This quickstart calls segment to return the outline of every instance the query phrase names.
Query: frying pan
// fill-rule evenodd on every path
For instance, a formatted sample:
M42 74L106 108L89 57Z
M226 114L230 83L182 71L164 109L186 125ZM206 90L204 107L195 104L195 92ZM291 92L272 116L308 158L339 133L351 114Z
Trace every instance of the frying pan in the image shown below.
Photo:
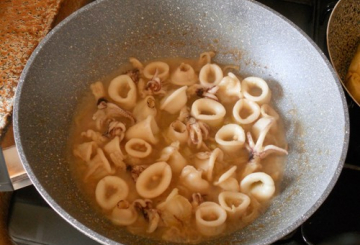
M267 80L273 92L273 103L285 121L286 133L289 144L289 153L280 192L266 213L245 229L203 244L268 244L281 238L296 228L318 208L332 189L341 171L348 147L349 129L349 119L343 91L336 75L328 61L313 42L299 29L283 17L255 1L241 0L201 0L197 1L161 0L154 2L142 0L105 0L92 3L69 17L52 31L35 50L22 74L16 94L14 113L14 129L16 144L23 164L33 184L52 208L77 229L103 244L167 244L132 235L117 227L93 210L73 180L66 154L66 147L75 110L79 100L89 88L89 85L114 71L130 57L135 57L142 61L164 57L188 57L196 59L201 52L214 49L217 53L215 61L222 64L235 64L240 66L239 74L243 76L256 75Z
M360 106L359 102L356 101L345 85L346 81L346 77L351 61L355 55L357 47L360 43L360 3L356 0L340 0L335 6L329 19L327 30L327 44L330 60L342 83L345 89L356 104Z

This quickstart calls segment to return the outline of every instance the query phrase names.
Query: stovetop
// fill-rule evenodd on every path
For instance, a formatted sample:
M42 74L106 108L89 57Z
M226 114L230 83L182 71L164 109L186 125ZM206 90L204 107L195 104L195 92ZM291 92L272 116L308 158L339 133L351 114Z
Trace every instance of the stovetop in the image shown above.
M338 245L345 244L351 245L360 244L360 154L360 109L347 95L350 119L350 140L346 163L337 183L327 199L317 211L302 225L286 237L274 243L285 245L307 245L320 244L327 245L334 244ZM16 245L33 245L37 244L48 245L80 244L93 245L99 244L76 230L47 205L33 186L29 186L14 193L8 226L10 235ZM283 15L301 28L316 43L327 57L326 32L327 24L331 11L338 0L257 0Z

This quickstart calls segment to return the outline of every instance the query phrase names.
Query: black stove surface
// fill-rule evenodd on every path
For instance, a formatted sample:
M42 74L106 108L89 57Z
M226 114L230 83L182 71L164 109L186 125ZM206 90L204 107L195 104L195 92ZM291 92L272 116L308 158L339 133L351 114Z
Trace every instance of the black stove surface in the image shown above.
M313 245L317 244L328 245L333 244L360 245L360 144L359 130L360 120L360 109L347 95L350 119L350 143L345 166L335 187L321 207L302 225L292 233L273 244L292 245ZM93 245L99 244L79 232L64 220L46 204L32 185L15 192L13 199L9 222L9 233L16 245L33 245L37 244L48 245L80 244ZM331 11L338 0L257 0L278 12L299 26L316 43L327 57L326 32L327 24Z

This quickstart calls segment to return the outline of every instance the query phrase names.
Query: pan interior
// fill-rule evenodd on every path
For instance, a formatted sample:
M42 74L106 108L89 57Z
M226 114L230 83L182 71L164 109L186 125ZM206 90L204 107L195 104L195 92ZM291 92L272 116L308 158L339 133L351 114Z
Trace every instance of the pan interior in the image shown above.
M117 1L105 0L89 5L59 25L37 48L23 72L17 93L14 114L15 136L22 161L35 186L54 209L67 220L83 232L104 244L161 244L157 241L151 241L130 235L118 227L113 226L104 218L95 213L85 200L72 179L67 159L64 155L75 108L79 100L91 84L115 70L131 56L143 61L166 57L188 57L196 59L201 52L211 50L217 53L215 62L239 65L241 76L256 75L267 80L273 92L273 102L285 121L289 146L289 155L280 195L276 197L268 211L252 225L241 231L206 244L247 244L269 244L293 230L315 211L331 190L341 170L348 144L348 122L347 107L340 84L328 62L309 39L290 23L270 10L255 2L244 0L209 1L205 0L194 1L160 0L154 5L142 0L131 0Z

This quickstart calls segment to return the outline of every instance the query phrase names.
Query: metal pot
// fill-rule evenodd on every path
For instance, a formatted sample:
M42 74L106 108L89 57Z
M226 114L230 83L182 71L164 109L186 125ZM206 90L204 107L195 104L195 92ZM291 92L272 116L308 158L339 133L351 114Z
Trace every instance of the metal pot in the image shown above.
M114 71L131 56L144 61L160 57L197 57L202 51L213 50L217 52L216 63L240 65L240 75L256 75L268 80L273 92L273 102L284 119L290 149L280 193L273 201L271 207L254 223L242 230L225 237L218 238L206 244L269 244L288 234L308 218L322 203L333 187L341 171L348 147L349 123L347 108L342 87L328 61L311 40L294 25L278 14L256 2L247 0L201 1L160 0L153 2L142 0L103 0L91 4L72 15L50 32L33 53L21 77L16 95L14 114L15 139L21 160L32 182L51 207L76 228L103 244L166 244L132 235L113 225L93 210L74 182L65 153L70 127L78 100L85 92L91 83Z

